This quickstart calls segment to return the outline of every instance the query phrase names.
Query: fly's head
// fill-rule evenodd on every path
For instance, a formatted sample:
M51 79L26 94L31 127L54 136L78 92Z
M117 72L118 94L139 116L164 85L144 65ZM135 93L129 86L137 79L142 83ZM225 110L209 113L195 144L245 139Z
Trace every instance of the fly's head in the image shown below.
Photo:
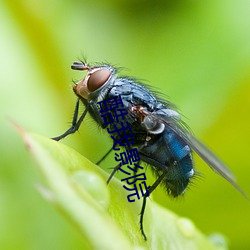
M101 92L106 86L110 84L116 75L115 73L115 69L112 67L108 65L93 66L89 66L88 64L81 62L74 62L71 67L72 69L77 70L84 70L88 71L86 75L83 79L76 83L73 89L76 95L82 99L88 100L92 98L89 97L92 96L98 97Z

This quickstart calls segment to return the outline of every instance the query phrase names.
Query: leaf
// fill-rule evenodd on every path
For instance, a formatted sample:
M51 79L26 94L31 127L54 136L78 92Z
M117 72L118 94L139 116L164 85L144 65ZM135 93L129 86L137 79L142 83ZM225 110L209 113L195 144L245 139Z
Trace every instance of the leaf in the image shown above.
M141 200L132 203L128 202L127 197L128 193L123 187L121 182L114 177L108 186L106 184L108 174L85 158L74 150L58 142L30 133L24 131L18 128L30 153L35 160L44 177L47 187L39 185L39 190L47 200L55 205L63 214L81 233L84 239L84 244L83 249L106 249L110 250L122 249L126 250L133 249L226 249L225 245L215 245L210 241L201 233L197 229L191 221L185 218L181 218L169 211L161 207L152 201L152 197L148 200L144 220L145 233L147 234L148 240L144 241L139 228L139 214L141 207Z

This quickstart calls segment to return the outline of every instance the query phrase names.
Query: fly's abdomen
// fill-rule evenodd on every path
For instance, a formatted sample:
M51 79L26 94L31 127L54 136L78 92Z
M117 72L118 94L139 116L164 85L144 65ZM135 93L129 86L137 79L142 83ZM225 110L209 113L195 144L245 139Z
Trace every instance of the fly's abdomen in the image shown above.
M166 164L169 166L164 183L166 187L169 194L175 197L181 194L183 194L189 183L191 178L194 174L192 157L191 152L189 146L178 137L175 133L170 130L165 129L164 136L167 143L168 152L170 155L170 161Z
M165 129L163 133L151 139L147 144L140 148L140 151L143 155L143 160L148 163L153 165L154 172L159 176L165 172L166 174L163 182L169 194L175 197L183 193L189 183L190 179L194 174L192 157L190 147L182 140L171 130Z
M169 195L176 197L184 193L185 190L190 182L190 178L194 175L193 165L191 153L190 153L178 162L176 162L169 167L168 172L165 179L164 179L163 183L165 186Z

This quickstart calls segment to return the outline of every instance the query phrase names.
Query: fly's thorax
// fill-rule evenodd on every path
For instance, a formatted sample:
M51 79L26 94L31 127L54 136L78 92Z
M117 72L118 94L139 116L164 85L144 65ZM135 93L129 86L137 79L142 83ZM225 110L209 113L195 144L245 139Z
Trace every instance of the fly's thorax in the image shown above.
M89 100L95 100L99 101L99 99L101 100L104 98L107 91L108 86L112 84L116 78L117 77L114 68L108 65L105 65L101 66L87 67L89 66L82 67L82 70L88 70L88 71L86 75L83 79L76 83L73 89L76 95L82 99Z

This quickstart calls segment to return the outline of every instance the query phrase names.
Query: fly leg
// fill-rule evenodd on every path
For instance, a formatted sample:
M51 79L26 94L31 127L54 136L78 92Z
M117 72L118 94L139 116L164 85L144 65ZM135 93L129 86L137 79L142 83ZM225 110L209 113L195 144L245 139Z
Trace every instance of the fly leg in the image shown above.
M118 164L113 170L109 177L107 181L107 186L111 180L116 172L119 170L120 166L120 164Z
M149 189L148 192L149 195L147 196L144 195L143 197L143 201L141 210L140 215L140 229L145 241L147 240L146 234L145 234L143 226L143 222L144 214L146 206L146 200L148 196L149 198L149 196L156 188L162 181L166 175L167 173L167 171L164 171L153 184Z
M77 118L78 120L79 104L79 98L76 103L71 127L64 133L62 135L52 138L54 140L58 141L64 138L70 134L75 133L79 128L89 109L89 105L88 104L86 108L80 117L78 121Z
M113 170L109 177L107 181L107 184L109 184L109 183L113 177L114 175L119 169L121 167L119 163ZM132 170L133 170L133 175L135 176L138 169L138 168L142 168L139 166L140 167L135 166L134 169L129 168ZM107 157L107 155L111 152L113 148L112 148L104 155L105 156L100 159L98 163L103 160L103 159ZM140 161L139 162L140 164Z
M96 164L97 165L98 165L110 154L113 149L113 147L110 149L109 150Z

